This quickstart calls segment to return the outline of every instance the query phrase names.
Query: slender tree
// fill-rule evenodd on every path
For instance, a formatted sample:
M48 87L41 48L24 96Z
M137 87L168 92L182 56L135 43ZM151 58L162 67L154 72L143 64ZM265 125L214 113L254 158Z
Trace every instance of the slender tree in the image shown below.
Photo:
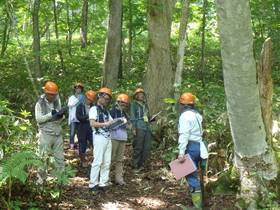
M241 187L241 195L250 206L249 209L256 209L255 202L259 195L262 196L266 188L264 185L266 180L268 181L274 179L277 175L276 161L272 150L266 142L266 134L261 112L259 93L256 78L256 65L253 54L253 40L251 22L250 9L248 0L238 1L232 1L216 0L216 4L218 17L218 23L220 34L222 59L223 63L224 83L227 100L227 108L234 145L235 157L235 162L240 171Z
M33 27L33 46L34 64L36 77L37 79L41 77L41 68L40 49L40 42L39 23L39 16L40 4L40 0L34 0L33 9L32 9Z
M201 53L200 68L200 72L199 77L200 75L200 80L201 80L204 87L205 83L204 79L205 73L205 38L206 22L206 18L207 10L208 0L203 0L202 17L203 15L202 19L201 36Z
M172 17L172 10L174 6L175 1L169 0L148 0L148 22L149 44L149 55L147 67L147 72L145 76L144 82L144 86L146 90L150 106L151 111L154 112L159 110L163 108L163 99L171 96L173 91L174 76L174 72L172 68L171 57L170 41L170 37Z
M179 42L177 52L177 62L176 69L174 86L175 88L174 98L177 99L178 99L180 94L180 90L179 87L181 86L182 78L182 74L184 58L186 41L187 31L188 20L189 10L189 0L184 0L183 3L182 13L180 22L179 35Z
M121 35L122 7L122 0L109 0L109 13L108 26L107 37L105 45L104 61L103 78L102 85L104 86L108 86L112 88L116 87L117 85L118 79L118 75L121 59Z
M4 14L6 15L5 19L5 23L2 35L2 42L1 53L1 57L3 57L7 49L9 40L10 33L10 29L11 21L10 21L8 13L6 8L4 8Z
M83 48L87 47L87 36L88 20L88 0L83 0L83 5L82 9L81 22L80 32L81 44L81 48Z

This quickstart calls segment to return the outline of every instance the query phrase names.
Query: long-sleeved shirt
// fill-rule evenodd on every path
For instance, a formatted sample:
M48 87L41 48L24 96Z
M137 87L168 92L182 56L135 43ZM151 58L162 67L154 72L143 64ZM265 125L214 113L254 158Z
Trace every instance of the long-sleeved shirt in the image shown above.
M74 95L70 96L68 100L69 114L68 122L69 126L72 122L79 122L76 116L76 107L81 103L83 103L85 98L83 94L81 94L78 96Z
M143 129L145 130L149 128L150 127L149 118L150 120L150 115L148 105L145 103L141 103L137 101L133 101L131 105L130 118L132 124L134 128L139 129Z
M191 141L201 142L202 140L202 117L198 112L190 110L186 110L180 115L179 122L178 130L179 136L178 142L179 144L178 149L179 147L179 153L180 155L185 154L185 152L188 142Z
M51 113L53 109L57 109L57 111L61 109L61 103L59 97L55 100L57 100L57 104L55 108L54 106L54 102L49 102L46 98L44 94L42 96L41 94L39 101L36 103L35 108L35 118L37 122L39 129L44 132L51 135L60 135L62 130L60 123L61 123L61 120L52 120L52 113ZM44 107L43 108L43 103L46 106Z
M118 127L118 128L111 131L111 138L114 140L126 141L128 138L127 127L126 123L125 125ZM110 110L110 114L113 119L116 119L126 117L126 115L120 109L117 105L115 107Z

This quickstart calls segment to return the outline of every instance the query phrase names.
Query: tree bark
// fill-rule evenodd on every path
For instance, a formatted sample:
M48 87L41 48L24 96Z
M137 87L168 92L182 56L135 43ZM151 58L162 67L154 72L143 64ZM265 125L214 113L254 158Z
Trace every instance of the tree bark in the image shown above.
M224 82L227 101L227 106L230 125L234 144L235 158L235 162L240 171L241 187L241 195L248 204L250 208L256 208L256 199L261 198L266 189L264 185L264 181L274 179L277 175L276 161L272 150L266 142L266 138L265 129L261 113L260 101L256 77L256 65L253 54L253 41L249 1L232 1L216 0L216 4L218 17L218 25L220 33L221 45L221 51L223 64Z
M81 20L80 36L81 42L81 48L86 48L87 46L87 36L88 20L88 0L83 0L83 4Z
M11 23L9 22L11 22L9 18L8 13L6 9L4 9L5 13L6 13L5 24L4 28L3 33L1 52L1 57L3 57L7 49L8 45L10 31L10 27Z
M203 16L202 21L201 38L201 53L200 70L200 79L204 88L205 85L204 77L205 73L205 36L206 20L207 8L208 2L209 1L205 0L203 2Z
M164 104L162 99L172 96L173 88L174 76L174 72L172 68L171 57L170 41L170 37L172 17L172 11L175 1L167 0L148 0L148 17L149 49L149 55L147 68L147 72L145 76L144 83L144 87L145 87L150 106L151 112L155 112L161 110Z
M32 9L33 27L33 49L34 61L35 73L37 80L40 78L41 78L41 69L40 50L40 43L39 24L39 16L40 4L40 0L34 0L33 9Z
M176 69L174 86L175 88L174 98L177 99L179 98L180 94L180 89L182 81L182 73L184 61L185 47L186 43L187 29L188 22L189 8L189 0L184 0L183 3L182 13L180 22L179 35L179 42L177 52L177 62Z
M272 138L272 100L273 92L272 71L272 42L271 38L267 38L269 39L266 39L263 45L261 53L259 66L258 71L258 79L260 98L262 114L262 117L264 122L267 140L268 143L271 144Z
M121 59L121 32L122 10L122 0L109 0L109 14L108 27L106 43L105 45L104 62L103 77L102 86L107 86L113 88L117 87L118 79L118 75Z
M132 3L131 1L133 0L128 0L128 14L129 12L128 17L129 15L128 22L128 37L129 41L128 45L127 62L127 69L129 69L129 71L132 65L132 55L133 51L132 53L133 41L133 10Z
M67 16L67 41L68 49L68 53L71 58L72 55L72 32L70 18L70 13L69 2L70 1L66 0L66 4Z
M61 68L64 72L65 69L64 64L64 61L62 51L60 47L59 40L58 24L57 10L56 1L57 0L53 0L53 9L55 26L55 34L57 46L57 49L60 60Z

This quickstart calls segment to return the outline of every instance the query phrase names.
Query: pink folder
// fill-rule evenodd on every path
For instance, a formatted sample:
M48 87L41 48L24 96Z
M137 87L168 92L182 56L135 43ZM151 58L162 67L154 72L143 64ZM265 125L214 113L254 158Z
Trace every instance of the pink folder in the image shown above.
M174 160L171 162L169 164L170 167L172 172L175 176L176 180L178 180L192 173L197 169L195 165L189 155L190 154L185 154L186 158L184 162L182 163L180 163L178 159Z

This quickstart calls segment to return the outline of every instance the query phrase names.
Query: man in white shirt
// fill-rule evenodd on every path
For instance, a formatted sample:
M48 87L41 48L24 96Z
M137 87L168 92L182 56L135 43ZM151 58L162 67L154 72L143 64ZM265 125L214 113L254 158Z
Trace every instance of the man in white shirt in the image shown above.
M76 83L74 87L74 94L71 96L70 96L68 100L69 114L68 122L70 130L70 149L74 149L74 140L78 125L79 122L76 116L76 109L79 104L84 103L85 99L85 97L83 93L84 87L82 83Z
M102 190L104 192L107 185L109 181L109 175L111 160L112 146L110 132L107 128L112 122L112 118L108 110L108 106L110 105L112 97L112 91L108 88L104 87L99 90L97 97L97 102L96 106L91 107L89 112L89 116L90 124L93 129L94 140L93 142L94 152L93 150L94 159L91 167L89 187L92 194L95 195Z
M189 154L197 168L199 168L199 165L207 159L208 155L205 145L202 140L202 133L203 135L202 126L202 117L195 108L195 96L191 93L185 93L181 95L179 100L180 106L180 112L181 114L179 120L179 124L178 129L179 137L178 141L179 145L178 147L179 151L178 159L182 162L186 161L185 160L185 154ZM200 182L198 174L198 171L196 171L186 177L192 197L193 204L196 209L202 209L202 199Z

